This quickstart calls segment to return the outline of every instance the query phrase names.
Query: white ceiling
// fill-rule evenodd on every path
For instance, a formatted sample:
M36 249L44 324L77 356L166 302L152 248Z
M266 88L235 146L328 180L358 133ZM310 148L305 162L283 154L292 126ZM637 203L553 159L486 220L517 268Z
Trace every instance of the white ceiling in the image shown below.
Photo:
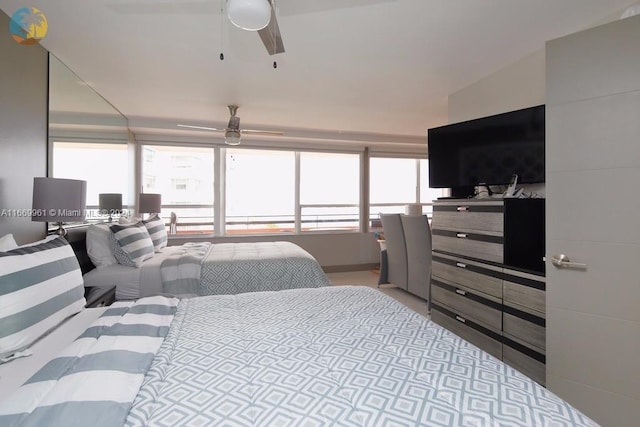
M287 53L277 56L278 69L272 67L273 58L267 54L257 34L235 29L220 13L221 0L29 0L28 5L40 8L48 18L49 31L42 43L132 121L133 127L174 129L177 122L223 127L228 117L227 104L238 104L243 128L324 130L334 133L391 134L406 142L424 141L427 128L447 123L447 96L542 47L545 42L618 16L633 0L277 0L278 20ZM0 8L9 15L26 4L24 0L0 0ZM225 61L218 58L224 51Z

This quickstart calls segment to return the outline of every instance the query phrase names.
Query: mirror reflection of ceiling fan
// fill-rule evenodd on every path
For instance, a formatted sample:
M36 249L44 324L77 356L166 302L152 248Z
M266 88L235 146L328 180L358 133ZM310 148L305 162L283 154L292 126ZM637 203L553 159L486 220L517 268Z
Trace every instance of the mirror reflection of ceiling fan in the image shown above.
M229 145L239 145L243 134L276 136L283 135L283 132L275 131L256 130L246 129L240 129L240 118L236 114L239 107L234 105L229 105L228 107L230 114L230 118L227 127L223 129L201 126L182 124L178 124L177 127L220 132L224 132L225 138L225 143Z

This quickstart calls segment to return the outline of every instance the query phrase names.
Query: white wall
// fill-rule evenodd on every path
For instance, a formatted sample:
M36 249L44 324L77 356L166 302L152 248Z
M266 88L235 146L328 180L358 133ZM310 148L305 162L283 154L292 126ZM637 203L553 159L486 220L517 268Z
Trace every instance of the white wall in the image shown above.
M545 76L545 52L543 48L517 61L450 95L448 105L448 117L449 123L454 123L529 107L544 104L546 87Z
M448 105L449 123L455 123L535 106L545 104L546 91L545 48L538 50L466 87L450 95ZM519 186L528 194L535 194L541 197L545 197L545 184L528 184Z

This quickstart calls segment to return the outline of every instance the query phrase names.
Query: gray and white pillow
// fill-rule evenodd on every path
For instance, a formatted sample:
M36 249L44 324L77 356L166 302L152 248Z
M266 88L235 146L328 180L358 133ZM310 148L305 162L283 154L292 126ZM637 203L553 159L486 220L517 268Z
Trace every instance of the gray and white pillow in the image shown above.
M153 257L154 253L154 245L145 226L141 221L135 224L127 225L111 224L109 227L112 233L111 238L114 255L119 264L127 266L140 267L144 261Z
M152 218L147 219L142 221L146 228L153 242L154 247L156 252L163 248L167 246L168 240L166 228L164 221L157 215Z
M49 237L41 241L0 253L0 326L0 363L6 362L15 358L29 355L28 347L37 340L70 316L82 310L85 306L84 291L84 284L80 267L72 248L64 238L58 236Z

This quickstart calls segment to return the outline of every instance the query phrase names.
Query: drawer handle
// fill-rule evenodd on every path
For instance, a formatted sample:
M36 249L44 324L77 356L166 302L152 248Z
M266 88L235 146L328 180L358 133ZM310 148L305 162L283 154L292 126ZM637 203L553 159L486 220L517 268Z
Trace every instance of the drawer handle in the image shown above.
M467 238L467 234L465 233L456 233L456 237L459 238Z
M464 212L468 211L469 207L467 206L459 206L456 208L458 212Z
M460 295L464 296L468 293L467 292L461 289L456 289L455 292Z
M467 268L467 265L463 263L457 262L456 265L457 267L462 268Z
M457 320L462 323L466 323L466 319L465 319L460 316L456 315L455 318Z

